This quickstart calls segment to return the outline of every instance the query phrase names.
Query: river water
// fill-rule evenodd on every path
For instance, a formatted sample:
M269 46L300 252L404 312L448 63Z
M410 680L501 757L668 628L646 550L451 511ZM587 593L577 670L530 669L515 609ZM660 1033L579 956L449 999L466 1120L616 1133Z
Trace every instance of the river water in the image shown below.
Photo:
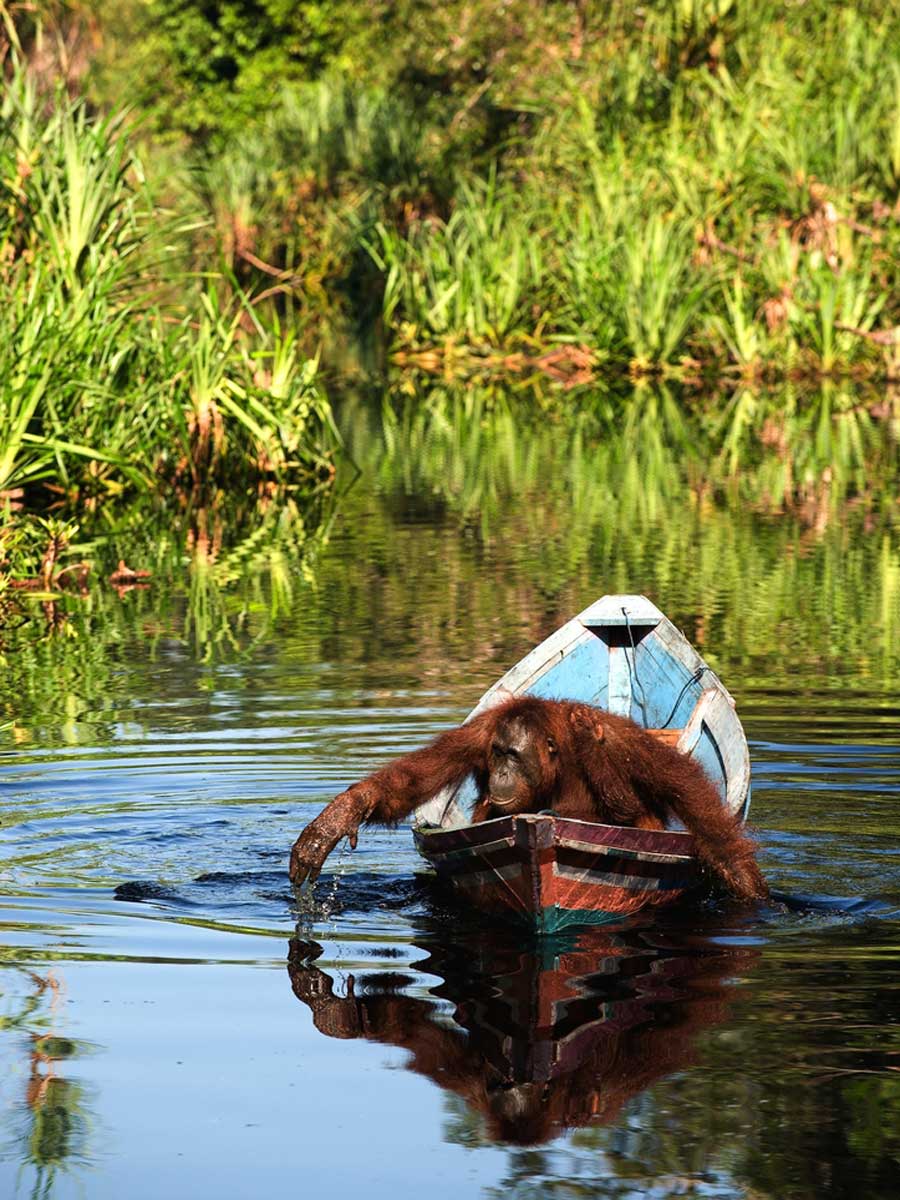
M105 584L53 611L38 607L8 642L0 741L0 1196L256 1197L289 1188L301 1194L460 1197L896 1197L900 1192L900 567L895 508L812 495L788 512L757 494L716 489L639 463L631 483L613 468L629 454L600 444L563 445L555 429L517 428L483 417L475 445L453 424L404 432L405 458L378 423L348 423L348 446L360 467L314 504L127 514L86 528L82 547L101 575L121 557L155 572L151 587L120 594ZM694 904L642 924L532 946L456 908L432 887L406 829L365 831L355 852L336 852L311 899L293 896L286 877L287 850L300 828L346 784L461 719L499 674L591 599L611 591L646 592L687 633L733 691L752 749L755 823L775 899L762 909Z

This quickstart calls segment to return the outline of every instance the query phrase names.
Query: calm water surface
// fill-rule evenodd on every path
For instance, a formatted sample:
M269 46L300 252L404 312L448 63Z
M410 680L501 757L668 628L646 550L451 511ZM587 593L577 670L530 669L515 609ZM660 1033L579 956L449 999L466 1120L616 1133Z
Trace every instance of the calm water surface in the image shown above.
M745 502L699 502L687 492L622 522L609 495L587 513L560 481L529 496L492 486L474 502L393 468L365 470L327 517L294 516L261 560L234 525L197 513L173 534L174 555L153 563L153 531L97 534L92 553L113 563L122 549L158 571L154 589L119 596L101 588L56 634L32 638L12 662L0 694L11 729L0 761L0 1196L256 1197L289 1188L301 1194L475 1196L896 1197L900 1192L900 708L897 685L900 572L894 526L839 512L826 521L756 515ZM648 592L713 661L736 696L752 748L755 822L776 900L765 909L691 908L639 925L532 947L470 920L433 889L404 829L366 832L356 852L336 855L312 899L298 904L286 881L286 853L295 835L329 797L388 757L411 749L462 717L497 675L579 608L607 590Z

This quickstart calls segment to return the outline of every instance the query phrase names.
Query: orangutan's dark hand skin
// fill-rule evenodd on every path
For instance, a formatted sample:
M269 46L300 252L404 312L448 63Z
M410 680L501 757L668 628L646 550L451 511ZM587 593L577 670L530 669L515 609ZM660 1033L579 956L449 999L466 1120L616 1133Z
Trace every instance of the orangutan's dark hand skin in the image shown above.
M316 881L325 860L342 838L348 837L351 848L356 848L359 824L369 815L372 805L367 801L365 788L356 785L337 796L302 832L291 849L289 872L290 880L299 887L308 880L310 885Z

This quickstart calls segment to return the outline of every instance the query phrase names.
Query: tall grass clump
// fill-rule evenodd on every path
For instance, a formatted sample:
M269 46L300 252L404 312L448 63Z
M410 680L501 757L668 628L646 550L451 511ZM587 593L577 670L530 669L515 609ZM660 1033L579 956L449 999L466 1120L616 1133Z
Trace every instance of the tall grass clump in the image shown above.
M632 358L637 367L672 362L681 350L704 295L705 285L691 269L692 244L689 230L683 226L672 226L655 213L649 220L627 232L621 264L622 306Z
M60 90L47 95L19 61L11 61L0 109L0 280L6 305L0 340L0 494L43 485L64 493L111 495L127 489L155 490L169 484L241 483L253 477L305 478L327 470L332 431L329 408L314 384L314 367L298 358L291 336L263 323L248 297L208 273L204 286L195 285L178 256L185 232L150 201L141 164L130 148L121 120L90 115L85 105Z
M593 31L591 69L570 72L554 103L531 111L531 136L506 140L489 168L492 185L475 192L470 181L458 186L448 219L382 232L379 252L385 285L383 314L398 347L415 337L461 345L485 337L507 346L526 331L547 349L556 342L578 341L613 368L628 365L639 372L820 376L852 373L895 377L900 333L900 175L900 74L884 46L899 44L900 19L892 8L811 3L791 9L692 0L681 5L648 5L641 22L623 23L619 5L605 30ZM493 280L513 281L513 321L484 322L484 300ZM533 243L540 253L540 271L521 272L521 246Z
M491 177L483 184L461 185L454 210L448 221L416 221L405 236L383 223L377 227L377 241L370 250L384 274L384 314L389 322L399 315L407 319L403 334L408 341L454 337L473 347L483 343L496 346L529 337L541 324L541 303L547 289L541 230L520 213L515 195Z
M197 151L188 177L195 202L210 215L206 236L197 240L203 254L219 251L241 285L275 297L298 327L338 323L347 311L362 310L363 320L370 320L381 296L373 262L365 247L382 224L392 230L407 229L418 220L444 211L454 190L452 157L429 138L429 127L410 102L378 86L362 86L334 73L321 79L284 88L276 100L247 130L233 133L221 149Z

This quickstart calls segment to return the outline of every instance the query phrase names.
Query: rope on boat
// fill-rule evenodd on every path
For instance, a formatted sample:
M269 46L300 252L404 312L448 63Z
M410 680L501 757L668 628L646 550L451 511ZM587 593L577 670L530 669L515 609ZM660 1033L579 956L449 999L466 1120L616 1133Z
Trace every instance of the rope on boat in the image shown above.
M623 614L631 646L632 656L630 667L630 671L634 685L640 689L641 698L640 703L644 725L647 725L647 708L646 694L643 685L638 676L636 654L636 646L628 613L626 607L622 605L621 610Z
M668 727L670 723L673 719L680 703L686 691L693 685L699 682L704 672L711 670L708 666L703 665L696 670L687 681L681 690L670 713L665 723L659 727L663 729Z
M632 658L630 666L631 675L634 683L640 690L641 697L640 704L645 726L647 722L646 701L646 693L638 675L636 655L636 646L628 613L626 607L622 606L621 610L624 617L632 652ZM663 729L667 728L675 716L681 701L688 689L699 682L704 672L711 670L708 666L702 664L690 677L686 682L679 693L668 717L658 728Z

